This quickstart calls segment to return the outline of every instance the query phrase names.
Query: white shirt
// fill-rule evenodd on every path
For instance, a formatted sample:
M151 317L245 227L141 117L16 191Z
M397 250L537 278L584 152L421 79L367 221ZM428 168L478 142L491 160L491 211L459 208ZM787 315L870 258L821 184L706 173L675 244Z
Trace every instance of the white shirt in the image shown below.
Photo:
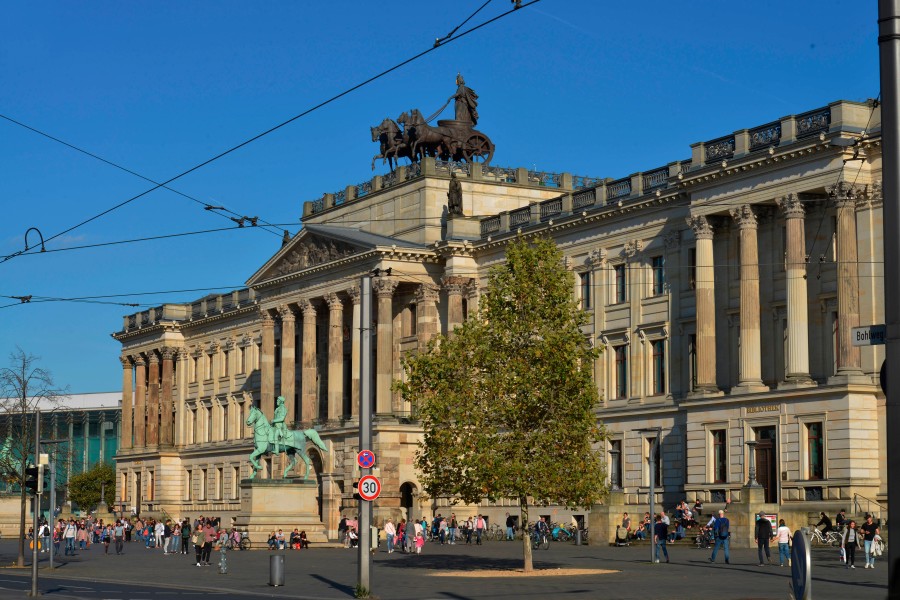
M384 531L386 535L392 536L396 534L396 530L392 522L388 521L384 526Z
M789 542L791 535L790 529L786 525L782 525L777 528L776 534L777 542L787 544Z

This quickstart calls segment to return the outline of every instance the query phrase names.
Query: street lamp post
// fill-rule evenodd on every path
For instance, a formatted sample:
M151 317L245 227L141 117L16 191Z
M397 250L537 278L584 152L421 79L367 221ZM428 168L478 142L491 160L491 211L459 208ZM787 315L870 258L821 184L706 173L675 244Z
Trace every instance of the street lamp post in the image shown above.
M655 528L655 483L657 466L656 463L656 454L661 435L661 427L654 427L635 430L639 433L651 433L655 434L649 450L649 510L651 518L650 529L647 535L651 542L650 547L650 554L651 564L653 564L655 559L655 549L656 545L653 539Z

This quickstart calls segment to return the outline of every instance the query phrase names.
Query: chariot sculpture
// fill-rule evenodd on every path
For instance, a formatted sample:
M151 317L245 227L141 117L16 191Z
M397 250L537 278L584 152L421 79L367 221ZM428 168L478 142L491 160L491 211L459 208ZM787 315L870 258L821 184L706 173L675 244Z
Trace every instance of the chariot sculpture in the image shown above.
M388 162L391 172L401 157L407 158L412 162L418 162L423 156L432 156L444 160L478 162L489 166L495 147L488 136L474 129L478 119L477 107L478 97L474 91L466 86L462 75L457 75L457 90L440 109L426 119L417 108L403 113L395 121L386 117L380 125L371 128L372 142L380 142L380 153L373 157L372 169L376 159ZM437 120L437 126L429 125L451 102L455 100L455 120Z

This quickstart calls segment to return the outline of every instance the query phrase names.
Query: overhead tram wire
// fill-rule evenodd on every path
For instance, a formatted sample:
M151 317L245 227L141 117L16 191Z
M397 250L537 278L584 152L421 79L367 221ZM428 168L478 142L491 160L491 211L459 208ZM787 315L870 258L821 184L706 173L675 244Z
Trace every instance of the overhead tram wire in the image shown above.
M162 188L202 205L206 211L228 219L232 218L218 211L223 211L240 218L245 216L223 206L214 206L183 192L162 184L131 169L121 165L36 128L6 115L0 113L0 118L69 148L106 164L150 183L158 185ZM269 230L263 226L259 228L279 237L282 233ZM271 227L271 224L259 218L261 223Z
M335 101L431 53L447 44L451 43L464 37L515 12L520 9L537 3L542 0L532 0L524 4L517 5L513 8L466 30L443 43L429 48L361 82L262 132L156 185L78 223L45 239L45 243L51 241L118 209L144 196L216 161L238 150ZM32 254L33 250L24 250L4 257L0 262L5 262L15 257L28 253Z

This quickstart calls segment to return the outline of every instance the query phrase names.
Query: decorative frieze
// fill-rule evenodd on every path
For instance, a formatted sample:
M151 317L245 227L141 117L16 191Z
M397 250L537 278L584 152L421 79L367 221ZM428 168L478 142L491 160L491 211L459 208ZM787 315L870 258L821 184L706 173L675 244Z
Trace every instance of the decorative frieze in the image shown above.
M310 240L305 240L293 249L281 262L275 270L280 275L286 275L310 267L340 259L356 253L358 249L348 244L331 240L327 242Z
M625 243L623 249L623 253L626 258L632 259L643 250L644 246L644 242L641 240L633 240Z

